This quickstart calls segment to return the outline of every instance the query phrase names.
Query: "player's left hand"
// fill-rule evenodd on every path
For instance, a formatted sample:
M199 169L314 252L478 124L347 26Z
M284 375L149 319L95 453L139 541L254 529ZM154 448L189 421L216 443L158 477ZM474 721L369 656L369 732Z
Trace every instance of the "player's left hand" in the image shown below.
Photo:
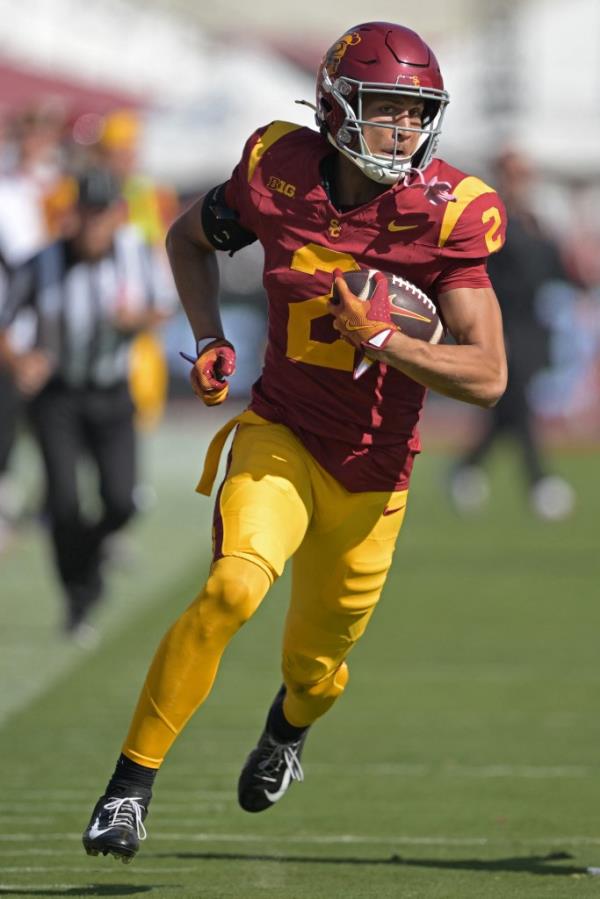
M333 328L339 332L342 338L359 350L378 349L384 348L397 328L391 319L386 276L379 271L374 278L376 285L372 297L368 300L360 300L349 288L340 269L335 268L331 301L328 305L328 310L334 317Z
M208 406L218 405L226 399L229 391L229 385L226 379L234 374L236 361L235 350L232 344L223 338L218 338L205 346L196 360L183 352L181 355L193 364L190 376L192 387L197 396Z

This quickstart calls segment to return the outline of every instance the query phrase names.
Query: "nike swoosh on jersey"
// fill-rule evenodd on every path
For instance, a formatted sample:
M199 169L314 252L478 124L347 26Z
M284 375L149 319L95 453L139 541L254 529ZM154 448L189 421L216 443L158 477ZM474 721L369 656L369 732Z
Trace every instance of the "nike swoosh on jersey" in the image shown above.
M276 792L271 793L265 789L265 794L268 799L272 802L276 802L284 795L287 790L291 780L291 775L289 770L285 770L283 778L282 783L280 787Z
M396 225L394 221L388 222L388 230L391 232L398 232L402 231L415 229L419 227L419 224Z

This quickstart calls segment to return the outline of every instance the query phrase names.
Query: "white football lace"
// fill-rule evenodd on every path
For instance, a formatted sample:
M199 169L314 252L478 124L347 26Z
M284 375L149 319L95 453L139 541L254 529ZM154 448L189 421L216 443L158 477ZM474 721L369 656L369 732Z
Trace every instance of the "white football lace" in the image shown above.
M137 798L133 797L126 797L124 798L116 798L108 802L104 805L104 809L113 813L108 826L124 825L133 829L135 827L139 840L145 840L147 835L142 818L144 810Z
M431 299L413 283L399 276L394 275L393 277L395 282L400 284L405 289L411 292L421 299L426 305L430 306L433 311L437 311L435 305Z
M304 777L303 770L300 762L299 753L301 741L285 744L280 744L273 741L273 746L271 754L263 761L258 766L261 770L265 779L275 780L274 775L278 774L282 764L285 764L292 780L303 781Z

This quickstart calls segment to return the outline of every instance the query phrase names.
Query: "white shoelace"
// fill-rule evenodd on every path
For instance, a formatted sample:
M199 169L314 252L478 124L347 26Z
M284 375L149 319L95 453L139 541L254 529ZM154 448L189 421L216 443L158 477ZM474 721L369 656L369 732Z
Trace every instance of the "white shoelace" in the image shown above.
M140 840L146 840L147 833L142 820L144 809L137 798L133 797L126 797L122 798L116 798L105 804L104 809L113 813L108 826L124 825L136 829L137 835Z
M294 743L285 746L283 754L287 768L289 771L292 779L301 782L305 778L298 753L300 745L299 743Z
M300 741L288 744L281 744L273 742L273 749L269 757L259 764L259 768L263 771L265 777L269 779L274 780L273 774L278 774L282 763L284 763L292 779L300 782L304 780L304 775L299 756L299 752L301 745Z

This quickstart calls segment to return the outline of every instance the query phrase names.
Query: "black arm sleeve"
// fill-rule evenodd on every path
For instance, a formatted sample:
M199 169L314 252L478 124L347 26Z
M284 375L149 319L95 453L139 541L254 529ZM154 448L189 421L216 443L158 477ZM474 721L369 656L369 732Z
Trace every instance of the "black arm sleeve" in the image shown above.
M227 206L225 199L225 182L209 191L205 197L201 212L203 229L207 238L217 250L229 251L231 255L240 249L256 241L256 235L239 224L237 213Z

